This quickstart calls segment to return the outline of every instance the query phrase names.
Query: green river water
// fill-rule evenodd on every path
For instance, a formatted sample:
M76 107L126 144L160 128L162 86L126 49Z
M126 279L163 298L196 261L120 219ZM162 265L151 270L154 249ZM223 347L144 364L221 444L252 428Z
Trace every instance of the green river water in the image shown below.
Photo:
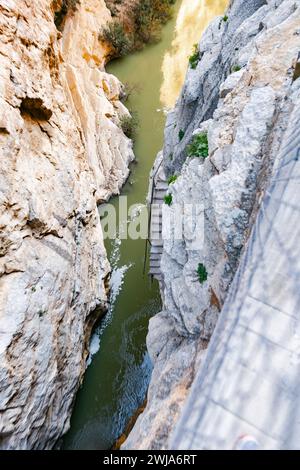
M146 337L149 319L160 310L160 299L157 281L151 282L147 275L143 276L145 240L122 240L114 239L106 242L107 251L113 270L111 308L92 338L91 349L94 354L85 374L84 381L78 393L71 421L71 429L64 438L63 449L109 449L123 431L130 418L144 401L151 374L151 364L146 349ZM170 46L174 35L176 18L181 2L177 1L173 18L164 26L161 41L123 59L112 62L107 68L108 72L114 74L124 83L136 88L126 103L127 107L138 114L139 126L134 146L137 163L133 164L130 177L121 194L128 196L128 205L139 203L144 205L148 188L149 173L157 153L162 148L165 117L160 100L160 90L163 80L162 65L164 55ZM118 197L110 201L118 210ZM126 219L120 222L122 226L127 223Z

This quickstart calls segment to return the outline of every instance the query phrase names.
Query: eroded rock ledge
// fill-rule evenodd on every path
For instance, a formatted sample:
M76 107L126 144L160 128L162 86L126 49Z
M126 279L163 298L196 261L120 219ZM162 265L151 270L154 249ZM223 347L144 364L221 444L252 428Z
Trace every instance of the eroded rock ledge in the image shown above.
M1 150L0 191L0 318L0 448L5 449L50 449L68 427L72 404L84 370L87 351L86 342L96 316L105 310L107 301L106 280L109 270L96 203L106 199L113 193L117 193L128 175L128 164L133 158L132 145L118 126L120 117L128 112L119 100L121 85L117 79L107 74L104 69L105 50L98 40L99 28L111 17L103 0L81 0L78 10L66 19L63 34L58 32L54 23L54 14L61 1L43 0L36 2L24 0L0 0L0 146Z
M165 217L171 214L176 205L192 204L199 209L198 220L203 216L204 238L195 241L195 230L185 233L182 241L175 238L176 227L172 225L171 240L165 240L161 265L163 277L162 290L165 309L151 320L147 341L148 349L154 365L146 409L139 418L123 449L168 449L169 440L190 389L195 373L199 369L237 267L273 167L292 107L299 106L292 97L294 90L300 86L297 68L300 46L300 1L284 0L232 0L226 19L218 17L209 27L203 36L199 46L199 62L196 68L188 71L185 84L175 109L168 115L163 156L164 166L167 176L178 175L177 181L168 188L173 201L170 207L165 209ZM187 146L199 133L208 133L209 158L187 158ZM206 268L207 278L202 284L198 281L197 269L200 263ZM190 213L185 213L183 222L189 226Z

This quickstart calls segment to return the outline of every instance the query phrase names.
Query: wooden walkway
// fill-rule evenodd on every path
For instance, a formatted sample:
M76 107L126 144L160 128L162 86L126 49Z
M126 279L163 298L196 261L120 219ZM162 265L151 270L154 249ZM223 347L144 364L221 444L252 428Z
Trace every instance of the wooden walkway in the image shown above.
M162 281L162 277L160 265L163 248L162 231L162 209L164 202L164 197L166 194L168 187L161 160L158 160L151 173L152 183L153 187L151 189L151 208L150 231L150 251L149 272L151 276L159 281Z
M243 435L249 434L255 438L261 449L300 449L300 135L299 131L300 107L294 109L277 162L277 166L273 179L264 199L248 244L211 341L205 359L198 372L184 410L170 445L170 449L233 449L236 441Z

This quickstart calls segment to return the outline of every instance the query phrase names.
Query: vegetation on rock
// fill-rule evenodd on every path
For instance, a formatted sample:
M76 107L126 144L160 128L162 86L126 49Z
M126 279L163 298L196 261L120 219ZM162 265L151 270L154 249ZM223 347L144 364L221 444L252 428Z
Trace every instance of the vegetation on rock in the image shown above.
M177 175L173 175L169 177L168 180L168 185L175 183L178 178L178 177Z
M173 199L172 194L167 194L164 198L164 203L168 205L169 206L171 206Z
M208 157L209 153L207 132L202 132L202 133L195 135L190 145L187 146L188 157L200 157L204 158Z
M136 113L132 112L131 115L124 115L120 120L120 125L124 133L128 138L133 139L134 139L136 134L136 130L138 126L138 118Z
M102 31L99 36L99 39L104 41L112 45L113 49L113 57L121 57L130 53L133 49L133 36L125 32L123 24L119 23L118 21L114 21L109 24Z
M200 59L200 54L199 49L197 44L194 45L194 50L192 54L189 58L189 64L191 68L192 69L196 69Z
M200 283L201 284L203 284L206 280L207 282L208 274L206 268L204 265L205 264L200 263L198 266L197 271L198 279Z
M183 138L185 134L185 133L181 128L178 134L179 141L181 141Z
M232 73L237 72L241 70L241 66L237 65L233 65L231 69L231 71Z
M131 10L130 15L126 14L122 10L122 2L119 0L108 0L107 5L110 10L114 20L99 33L99 40L107 43L112 47L111 58L120 57L129 53L134 50L140 50L145 44L160 41L162 25L166 23L172 16L172 6L176 0L140 0L134 3Z

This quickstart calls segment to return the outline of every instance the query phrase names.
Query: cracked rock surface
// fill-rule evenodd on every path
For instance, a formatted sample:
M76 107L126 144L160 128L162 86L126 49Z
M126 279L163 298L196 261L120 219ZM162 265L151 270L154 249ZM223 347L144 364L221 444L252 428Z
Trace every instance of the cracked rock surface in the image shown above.
M54 23L54 14L61 6L61 1L0 0L0 269L0 449L50 449L68 428L73 401L85 368L88 338L95 319L105 310L107 298L106 279L110 269L104 248L97 204L119 190L128 175L128 164L133 158L132 145L118 126L120 117L128 112L119 100L122 87L118 80L104 71L105 51L98 40L99 28L111 17L103 0L81 0L78 10L67 17L63 33L58 32Z

